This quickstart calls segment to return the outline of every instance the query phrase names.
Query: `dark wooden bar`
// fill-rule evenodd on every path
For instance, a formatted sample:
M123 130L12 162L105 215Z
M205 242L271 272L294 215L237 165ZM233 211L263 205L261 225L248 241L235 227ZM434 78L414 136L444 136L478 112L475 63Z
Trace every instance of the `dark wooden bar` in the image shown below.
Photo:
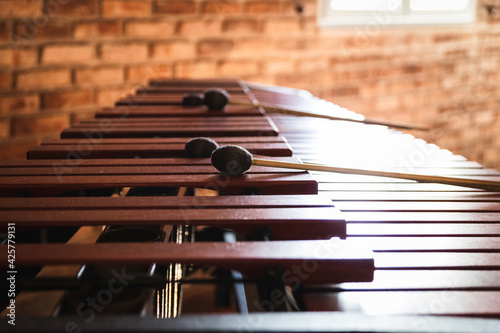
M243 197L238 197L236 202L231 195L227 200L222 197L207 197L195 201L196 197L175 197L165 200L160 197L149 198L145 200L139 197L111 198L83 198L78 205L67 207L74 201L67 198L54 198L0 199L0 205L3 213L0 219L0 225L6 226L10 223L16 223L17 227L104 225L136 225L175 224L198 225L227 228L251 235L259 228L269 228L271 238L276 239L309 239L339 237L346 238L345 222L340 216L340 212L331 204L315 203L315 198L292 197L291 201L304 201L293 205L271 199L265 203L261 200L247 200Z
M116 243L86 245L82 244L33 244L19 245L17 250L21 259L17 260L19 266L37 265L41 261L51 264L59 265L64 264L110 264L129 263L138 264L154 262L159 264L176 263L195 263L203 265L213 264L219 267L224 267L238 270L251 276L262 275L267 267L279 267L288 272L290 279L298 277L304 285L330 282L335 283L350 281L354 282L369 281L373 279L373 259L370 252L356 247L351 247L347 241L318 241L259 242L227 243L186 243L182 244L162 243L122 244ZM305 277L300 277L292 268L310 260L316 261L319 267ZM328 248L335 249L319 259L316 253L318 248ZM0 248L6 248L0 244Z
M63 130L61 134L61 138L124 138L122 137L135 138L166 137L177 137L181 136L190 137L197 137L201 136L214 137L221 137L234 136L234 132L238 132L240 136L275 136L279 134L273 124L269 123L264 126L239 124L223 125L215 125L210 128L200 125L189 125L183 126L183 124L165 125L135 126L131 124L128 126L116 126L112 123L108 123L101 126L101 124L75 127Z
M182 93L180 94L193 93L191 92L198 93L202 93L208 88L202 86L183 86L185 87L177 86L164 86L158 85L160 86L153 86L143 87L136 90L136 94L175 94ZM245 95L246 93L242 90L240 86L228 86L223 88L230 94ZM210 88L214 86L210 86Z
M103 139L99 140L83 139L71 139L49 140L43 141L40 145L32 147L27 154L28 159L63 159L73 155L87 159L104 158L165 157L179 158L185 156L185 145L190 138L138 138L128 139L119 138L115 139ZM236 137L234 138L222 138L217 140L219 145L239 145L250 151L253 154L271 156L292 156L292 151L290 147L284 139L280 137Z
M69 191L88 189L96 189L122 187L126 186L133 187L177 187L181 186L214 190L227 194L243 194L248 193L271 194L317 194L317 183L307 172L289 173L291 172L256 174L248 174L236 177L228 177L214 172L202 174L155 174L149 175L145 174L133 175L70 175L61 170L54 168L51 175L43 176L0 176L0 196L6 197L15 196L21 193L29 193L36 196L59 195Z
M182 100L185 94L184 92L180 92L162 93L162 89L161 91L144 93L144 92L134 95L130 95L126 97L119 99L115 104L115 106L124 106L147 105L155 105L159 106L168 105L181 105ZM230 94L239 100L242 100L248 103L252 103L252 99L248 97L248 95L240 89L240 94L236 93L236 91L232 91Z
M197 106L181 108L177 105L146 106L140 105L133 105L129 106L118 106L111 108L104 108L100 111L96 112L95 118L119 118L164 117L221 117L221 112L209 112L206 106ZM254 117L258 117L263 114L263 110L258 108L245 106L232 105L228 105L223 113L223 117L237 117L241 116Z

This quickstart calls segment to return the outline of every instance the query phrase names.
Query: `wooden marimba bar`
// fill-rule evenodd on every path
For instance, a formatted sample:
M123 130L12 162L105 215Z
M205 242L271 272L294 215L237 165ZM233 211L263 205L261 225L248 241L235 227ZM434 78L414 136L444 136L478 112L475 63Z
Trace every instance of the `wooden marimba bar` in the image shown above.
M235 80L159 80L99 112L94 119L81 122L63 131L60 139L47 140L27 151L27 160L0 164L0 222L8 236L7 226L15 226L15 260L10 268L7 259L1 264L16 275L17 296L4 300L2 331L83 331L94 332L142 331L210 332L263 331L270 332L297 331L414 332L497 331L500 314L500 244L499 239L500 195L481 190L376 177L318 173L255 166L243 176L219 175L206 158L185 158L183 147L191 137L207 136L223 144L239 144L253 153L287 161L300 161L484 179L499 179L499 173L405 134L379 126L279 115L267 116L261 108L231 105L223 112L208 112L204 106L184 107L179 104L183 94L221 86L239 99L257 100L265 104L332 109L345 115L357 116L301 91L287 88L249 84ZM14 299L16 327L9 324L10 302ZM1 249L7 254L8 238Z

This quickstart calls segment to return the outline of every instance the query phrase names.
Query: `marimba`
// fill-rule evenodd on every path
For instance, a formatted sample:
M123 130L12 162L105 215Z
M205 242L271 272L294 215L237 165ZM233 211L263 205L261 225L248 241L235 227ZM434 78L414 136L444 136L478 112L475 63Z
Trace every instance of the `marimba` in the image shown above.
M500 180L500 173L406 134L381 126L280 115L268 116L261 108L231 105L223 112L208 112L204 106L182 107L179 102L186 92L200 92L211 87L225 88L235 98L289 107L328 108L348 116L359 116L316 98L306 91L222 79L214 80L156 80L89 119L62 131L60 139L47 140L27 151L27 159L0 164L0 220L4 234L2 265L9 277L1 325L1 331L41 332L233 332L248 331L271 332L498 332L500 313L500 194L482 190L377 177L319 173L255 166L243 176L230 176L218 173L206 158L186 158L183 145L191 138L205 135L221 144L239 144L255 154L286 161L300 161L406 172Z

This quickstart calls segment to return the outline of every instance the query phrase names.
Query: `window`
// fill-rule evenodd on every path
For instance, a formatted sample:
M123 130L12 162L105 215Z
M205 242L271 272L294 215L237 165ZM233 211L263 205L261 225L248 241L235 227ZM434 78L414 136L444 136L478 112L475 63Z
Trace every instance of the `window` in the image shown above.
M318 18L320 26L349 26L372 25L386 26L401 25L437 25L466 24L475 22L476 12L476 0L319 0L319 13Z

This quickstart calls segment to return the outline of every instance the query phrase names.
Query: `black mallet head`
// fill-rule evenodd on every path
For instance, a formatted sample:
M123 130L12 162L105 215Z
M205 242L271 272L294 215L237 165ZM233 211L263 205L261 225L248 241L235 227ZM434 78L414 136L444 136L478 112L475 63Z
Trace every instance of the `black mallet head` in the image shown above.
M214 167L221 172L234 176L242 174L249 170L252 164L252 154L245 149L241 147L233 145L227 145L219 148L214 151L211 156L211 162Z
M225 90L220 88L211 88L204 91L204 103L207 107L209 111L223 111L228 103L229 103L230 97L229 93Z
M188 93L183 96L182 101L182 106L190 107L191 106L199 106L204 105L204 94L200 93Z
M217 143L213 140L209 138L203 137L198 137L190 140L186 143L185 148L185 154L187 157L200 158L205 158L210 157L213 151L219 147Z

